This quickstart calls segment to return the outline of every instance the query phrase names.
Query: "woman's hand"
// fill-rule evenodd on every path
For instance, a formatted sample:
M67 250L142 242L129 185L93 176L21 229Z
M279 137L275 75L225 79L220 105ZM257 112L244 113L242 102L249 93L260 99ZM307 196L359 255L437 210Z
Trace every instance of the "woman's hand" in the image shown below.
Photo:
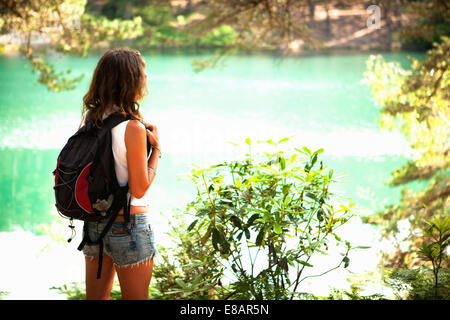
M151 145L155 146L158 148L160 148L159 141L159 137L158 130L156 126L156 125L151 124L143 121L143 122L146 127L146 134L149 141Z

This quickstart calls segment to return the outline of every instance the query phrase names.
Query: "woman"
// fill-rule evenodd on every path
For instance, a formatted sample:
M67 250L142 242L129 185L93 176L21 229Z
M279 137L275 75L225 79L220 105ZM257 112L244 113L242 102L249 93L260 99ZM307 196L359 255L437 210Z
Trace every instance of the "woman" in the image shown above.
M122 208L111 229L104 238L104 251L102 263L102 275L100 279L96 279L99 245L85 246L83 250L86 264L86 299L109 299L116 271L118 276L123 299L147 299L153 268L153 258L156 253L151 227L147 215L149 202L148 198L149 188L155 177L160 156L160 148L158 131L155 125L143 122L138 103L147 93L145 62L138 51L125 48L108 50L100 59L94 72L90 87L83 100L83 113L86 121L93 121L98 125L113 112L132 116L135 120L124 121L112 129L112 145L117 179L121 186L128 184L131 200L129 224L124 221ZM94 241L107 222L89 222L88 227L89 236ZM147 157L147 139L153 147L150 157Z

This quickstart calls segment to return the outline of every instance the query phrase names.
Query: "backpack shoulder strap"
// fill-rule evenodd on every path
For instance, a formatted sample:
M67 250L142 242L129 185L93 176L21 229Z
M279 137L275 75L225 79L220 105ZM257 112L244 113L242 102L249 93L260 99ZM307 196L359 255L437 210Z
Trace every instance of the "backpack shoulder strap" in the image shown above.
M133 118L129 115L124 116L120 114L112 114L106 118L103 122L103 128L110 130L111 129L120 123L127 120L131 120Z
M147 129L149 129L143 122L129 115L124 116L120 114L111 114L110 116L103 121L104 125L104 128L106 128L110 130L121 122L129 120L137 120L141 122L146 128ZM148 139L146 139L147 145L147 158L150 157L152 147Z

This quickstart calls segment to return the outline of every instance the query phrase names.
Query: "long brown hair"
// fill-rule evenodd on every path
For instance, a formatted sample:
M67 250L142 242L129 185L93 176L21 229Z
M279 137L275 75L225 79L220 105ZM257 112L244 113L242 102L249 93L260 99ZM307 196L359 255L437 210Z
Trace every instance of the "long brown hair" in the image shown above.
M106 51L100 59L93 74L89 90L84 96L82 112L85 121L92 121L98 126L103 125L102 116L114 107L118 108L117 112L126 115L128 114L142 121L142 117L139 111L139 105L138 100L142 99L147 93L147 86L145 70L145 62L140 55L139 51L127 48L117 48Z

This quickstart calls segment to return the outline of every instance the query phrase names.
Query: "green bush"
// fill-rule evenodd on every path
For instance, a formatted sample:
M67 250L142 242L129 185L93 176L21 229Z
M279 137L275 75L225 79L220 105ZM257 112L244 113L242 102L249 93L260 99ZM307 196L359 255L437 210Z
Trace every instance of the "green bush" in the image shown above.
M189 178L194 182L197 189L197 197L187 205L186 211L193 215L194 219L187 229L200 246L212 249L210 254L204 256L196 267L205 267L205 272L196 280L204 282L209 278L208 284L212 287L223 286L220 299L292 299L301 296L297 291L302 281L310 277L303 274L305 269L314 267L310 261L315 254L325 254L332 239L340 243L345 243L342 257L330 271L343 265L347 267L349 263L348 253L352 249L350 243L341 239L336 233L336 229L346 223L352 217L351 208L353 204L346 206L341 204L337 210L329 188L333 181L333 169L327 171L321 160L319 165L318 158L323 149L312 152L304 146L291 155L286 155L284 151L266 153L259 159L248 152L245 160L225 162L203 169L192 169ZM277 146L289 138L285 138L276 143L270 140L262 142ZM245 142L251 147L252 142L248 137ZM229 278L226 288L221 284ZM184 291L190 291L186 285Z
M440 285L436 292L434 284L435 278L432 269L423 266L423 267L412 269L404 268L400 268L388 271L385 281L394 291L397 299L416 300L450 300L450 269L442 269L438 276Z
M215 286L219 279L213 277L218 266L215 261L207 261L207 257L212 253L212 246L202 245L198 238L190 236L187 230L187 225L185 220L183 214L176 214L169 220L170 228L169 235L174 242L173 246L158 247L158 257L154 265L152 281L151 299L167 300L182 299L202 300L207 299L217 299L220 295L221 287Z

